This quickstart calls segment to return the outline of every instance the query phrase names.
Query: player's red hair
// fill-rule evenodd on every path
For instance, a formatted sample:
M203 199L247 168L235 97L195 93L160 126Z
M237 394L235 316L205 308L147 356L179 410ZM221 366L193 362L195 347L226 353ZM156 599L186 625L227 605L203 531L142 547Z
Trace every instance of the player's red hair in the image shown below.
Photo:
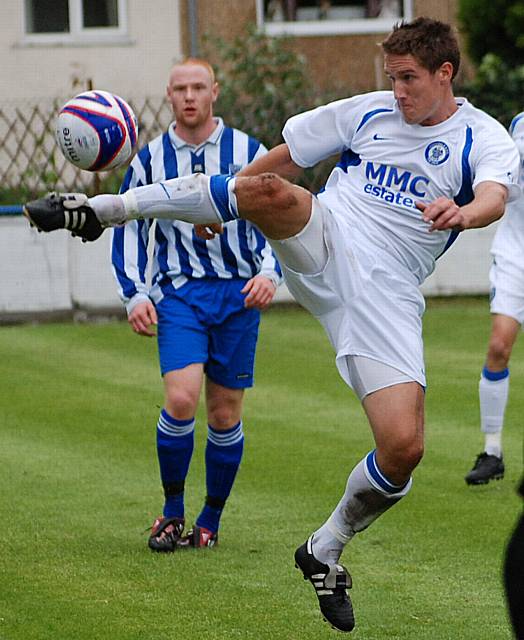
M215 75L213 68L210 63L206 60L201 58L193 57L189 57L173 65L173 67L183 66L190 65L198 65L204 67L208 72L211 78L213 84L216 82Z

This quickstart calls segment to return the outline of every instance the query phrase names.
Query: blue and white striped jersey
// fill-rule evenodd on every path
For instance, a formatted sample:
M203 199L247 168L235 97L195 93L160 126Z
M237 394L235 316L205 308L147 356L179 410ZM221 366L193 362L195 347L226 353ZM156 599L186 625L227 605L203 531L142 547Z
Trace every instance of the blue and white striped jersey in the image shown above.
M129 312L141 300L150 299L157 303L171 287L177 289L192 279L210 278L228 279L237 278L248 279L259 273L271 278L278 286L281 280L280 268L268 243L256 227L244 220L238 220L225 225L223 234L206 241L196 237L193 224L172 220L157 220L154 229L154 246L150 289L146 282L149 237L153 219L129 222L113 231L112 262L119 293ZM226 127L220 118L216 118L217 127L206 141L197 147L184 141L176 134L175 123L171 124L166 132L150 142L133 159L122 184L121 193L133 187L200 172L210 175L235 173L249 163L268 152L259 141L236 129Z

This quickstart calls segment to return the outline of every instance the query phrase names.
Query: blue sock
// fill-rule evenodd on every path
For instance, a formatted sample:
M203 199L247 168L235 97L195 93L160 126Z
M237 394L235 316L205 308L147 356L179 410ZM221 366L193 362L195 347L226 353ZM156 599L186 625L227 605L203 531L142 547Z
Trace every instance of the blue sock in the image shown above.
M239 218L237 207L236 197L234 192L235 178L230 175L214 175L210 177L209 188L209 192L215 206L224 223Z
M484 365L482 372L482 376L486 379L493 382L499 381L509 377L509 368L507 367L503 370L499 372L494 372L490 370Z
M226 501L230 493L242 458L244 439L241 420L237 425L225 431L218 431L208 425L208 437L205 456L206 464L206 479L207 495L204 507L196 521L197 526L204 527L213 532L218 531L220 518Z
M157 451L160 469L160 474L165 496L165 502L163 513L164 517L184 517L184 485L193 451L194 443L194 428L195 422L194 418L187 420L178 420L169 415L166 410L162 409L157 425Z

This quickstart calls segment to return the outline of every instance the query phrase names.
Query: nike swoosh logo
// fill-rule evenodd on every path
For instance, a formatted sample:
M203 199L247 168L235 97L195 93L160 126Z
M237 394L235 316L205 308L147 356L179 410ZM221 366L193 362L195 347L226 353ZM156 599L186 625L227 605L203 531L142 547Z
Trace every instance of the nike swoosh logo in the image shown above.
M374 140L378 141L385 140L389 140L390 138L382 136L381 136L378 134L374 134L373 139Z

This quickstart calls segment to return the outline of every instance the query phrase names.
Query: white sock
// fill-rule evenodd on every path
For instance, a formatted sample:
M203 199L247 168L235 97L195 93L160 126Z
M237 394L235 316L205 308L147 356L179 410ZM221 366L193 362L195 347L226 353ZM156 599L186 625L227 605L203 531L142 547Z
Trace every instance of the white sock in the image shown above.
M488 376L498 376L501 374L492 374L484 367L479 384L479 399L481 422L481 430L485 435L485 449L486 453L500 457L502 452L501 443L501 437L503 426L505 410L507 403L509 392L509 374L508 369L501 373L504 377L496 379L492 379Z
M88 203L95 213L96 216L103 226L118 226L124 224L128 218L126 218L126 213L122 197L119 195L101 194L88 199Z
M502 457L502 444L501 440L502 432L495 433L489 433L485 434L485 442L484 449L487 454L496 456L497 457Z
M131 189L121 195L103 195L90 198L88 202L93 209L101 224L105 226L116 226L122 224L131 219L152 218L176 219L195 224L209 224L222 222L215 205L209 194L209 183L210 177L203 174L194 174L190 176L168 180L162 182Z
M322 562L330 564L337 563L344 547L356 533L365 529L376 519L408 493L412 483L411 479L403 486L399 487L392 484L382 473L376 463L374 450L355 466L348 479L345 492L335 509L324 525L315 532L312 543L312 548L315 558Z

